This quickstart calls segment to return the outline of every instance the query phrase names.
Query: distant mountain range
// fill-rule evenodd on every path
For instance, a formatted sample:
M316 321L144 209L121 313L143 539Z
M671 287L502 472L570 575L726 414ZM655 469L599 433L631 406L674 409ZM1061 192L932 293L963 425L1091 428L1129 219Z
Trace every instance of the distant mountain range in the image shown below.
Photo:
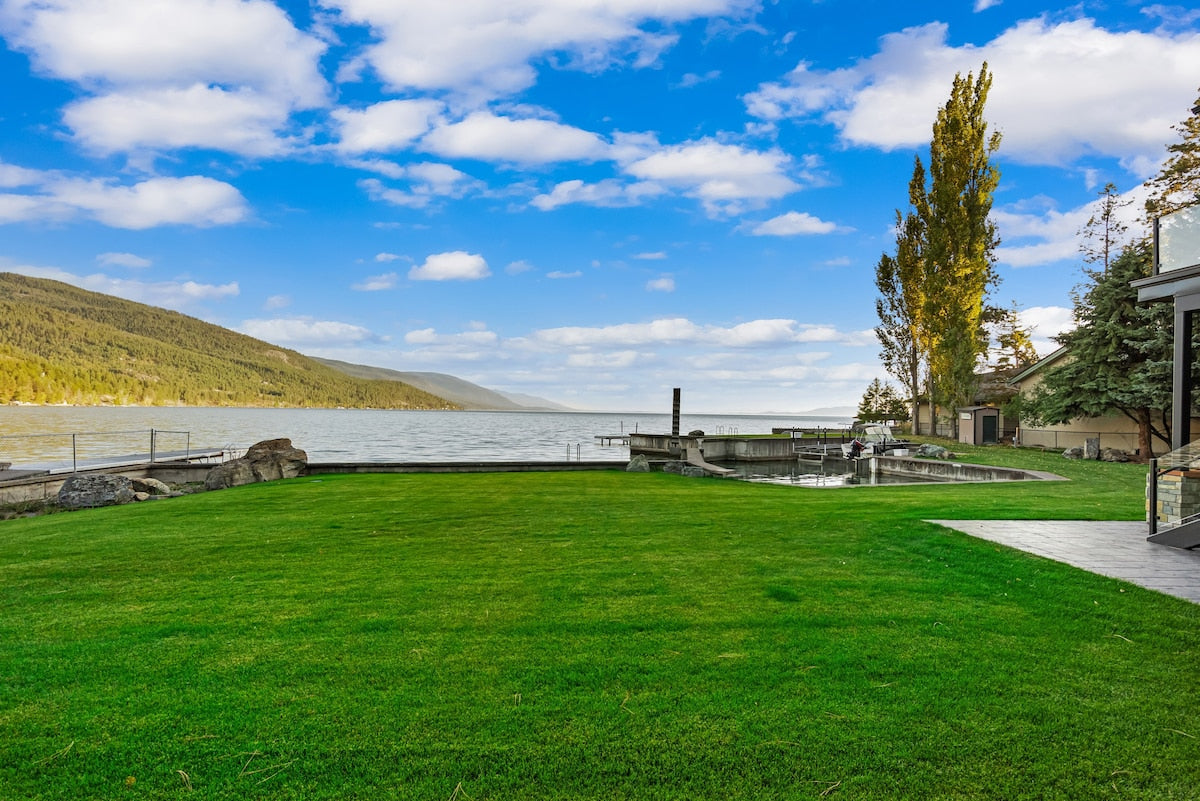
M90 291L56 281L0 272L0 404L153 405L495 410L500 411L579 411L544 398L492 390L445 373L400 371L311 357L175 312ZM857 411L850 407L833 407L779 415L853 418Z
M407 373L316 359L182 314L86 290L65 283L0 272L0 403L303 407L415 409L565 409L542 399L503 395L451 376L434 373Z
M315 361L357 378L399 381L451 401L465 409L476 410L577 411L566 406L541 398L529 395L494 391L448 374L429 372L409 372L349 363L342 361L312 357Z

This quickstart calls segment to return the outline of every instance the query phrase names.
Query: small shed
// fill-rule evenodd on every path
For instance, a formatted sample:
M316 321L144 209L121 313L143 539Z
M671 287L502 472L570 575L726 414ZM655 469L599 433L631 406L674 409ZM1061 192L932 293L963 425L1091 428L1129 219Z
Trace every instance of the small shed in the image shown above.
M972 445L989 444L999 443L1001 434L1000 423L1001 414L999 408L988 406L970 406L957 409L958 418L959 442Z

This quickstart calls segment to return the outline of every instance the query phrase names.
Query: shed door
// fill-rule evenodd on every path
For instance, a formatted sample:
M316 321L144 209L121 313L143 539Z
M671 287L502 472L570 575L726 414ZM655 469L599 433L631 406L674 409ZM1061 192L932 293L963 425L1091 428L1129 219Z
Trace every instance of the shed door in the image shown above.
M983 444L993 444L998 442L998 417L993 415L989 415L982 418Z

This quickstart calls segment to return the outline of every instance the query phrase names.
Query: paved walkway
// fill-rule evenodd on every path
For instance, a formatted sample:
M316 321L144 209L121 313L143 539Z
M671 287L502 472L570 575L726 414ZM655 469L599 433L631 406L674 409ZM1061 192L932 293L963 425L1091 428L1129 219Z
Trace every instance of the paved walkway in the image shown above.
M1135 584L1200 604L1200 552L1147 543L1148 528L1146 522L1042 521L976 521L930 520L935 523L984 539Z

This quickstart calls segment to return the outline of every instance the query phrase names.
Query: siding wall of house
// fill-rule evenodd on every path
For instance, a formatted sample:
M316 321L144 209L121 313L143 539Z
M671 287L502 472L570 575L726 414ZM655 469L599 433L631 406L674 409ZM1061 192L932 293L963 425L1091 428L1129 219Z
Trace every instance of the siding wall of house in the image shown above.
M1100 437L1100 448L1115 448L1134 453L1138 448L1138 429L1135 422L1121 413L1102 417L1079 418L1068 423L1042 426L1022 425L1017 433L1017 441L1020 445L1063 450L1074 447L1082 447L1086 439ZM1041 373L1034 373L1020 382L1021 394L1030 394L1042 380ZM1160 440L1154 440L1152 446L1156 456L1169 451L1169 446ZM1200 438L1200 418L1192 418L1192 439ZM1161 419L1161 413L1154 412L1155 419Z
M1138 434L1136 426L1127 417L1080 418L1064 424L1039 428L1020 426L1017 433L1017 445L1063 450L1075 447L1082 447L1087 439L1099 437L1101 448L1113 448L1132 452L1138 449Z

